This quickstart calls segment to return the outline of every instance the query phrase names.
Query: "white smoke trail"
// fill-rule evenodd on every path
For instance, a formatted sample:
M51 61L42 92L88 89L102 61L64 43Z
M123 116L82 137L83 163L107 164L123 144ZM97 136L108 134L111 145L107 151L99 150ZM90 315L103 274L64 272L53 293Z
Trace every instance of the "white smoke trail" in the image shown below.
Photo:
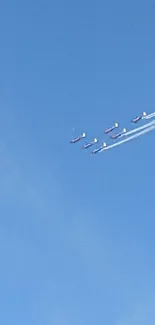
M151 113L148 115L144 117L143 115L142 119L150 119L154 117L155 117L155 112L154 112L152 113Z
M121 137L125 137L129 135L133 134L141 130L148 128L150 126L155 125L155 120L153 120L153 121L146 124L140 127L134 129L125 133L124 135L123 133Z
M99 152L101 152L105 150L111 149L117 146L119 146L124 143L127 142L128 142L136 138L149 132L150 132L155 129L155 125L153 125L147 128L147 129L140 132L136 134L131 136L128 138L113 144L106 147Z

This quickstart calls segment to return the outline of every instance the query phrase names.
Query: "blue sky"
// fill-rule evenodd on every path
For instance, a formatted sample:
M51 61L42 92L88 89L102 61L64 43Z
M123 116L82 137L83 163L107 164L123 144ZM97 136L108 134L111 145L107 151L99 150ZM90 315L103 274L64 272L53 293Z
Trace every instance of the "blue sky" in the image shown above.
M18 0L14 3L10 0L1 2L0 21L1 48L0 55L0 200L0 254L1 258L0 277L0 323L6 325L43 325L93 325L97 324L116 325L153 325L155 321L155 236L154 169L155 161L154 144L155 134L151 133L133 142L94 157L81 151L81 145L71 146L69 142L73 135L72 128L76 129L75 135L87 130L90 138L96 136L104 140L104 128L109 126L115 121L119 121L123 127L130 128L130 119L144 111L150 112L154 111L155 59L155 5L153 1L95 1L89 0L69 1L29 0L23 3Z

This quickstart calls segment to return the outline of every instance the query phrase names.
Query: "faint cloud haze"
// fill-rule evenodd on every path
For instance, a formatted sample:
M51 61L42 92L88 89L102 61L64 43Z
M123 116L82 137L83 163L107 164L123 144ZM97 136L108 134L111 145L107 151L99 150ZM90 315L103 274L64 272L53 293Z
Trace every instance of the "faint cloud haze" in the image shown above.
M148 299L148 300L145 304L138 306L137 307L131 316L127 317L128 318L123 321L119 321L115 324L118 325L154 325L155 323L155 298L152 300Z

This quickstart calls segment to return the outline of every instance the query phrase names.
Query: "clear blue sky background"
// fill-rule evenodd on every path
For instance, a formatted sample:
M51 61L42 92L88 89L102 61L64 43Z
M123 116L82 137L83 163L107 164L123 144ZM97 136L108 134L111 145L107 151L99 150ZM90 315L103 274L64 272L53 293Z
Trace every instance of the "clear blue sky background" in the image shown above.
M0 323L4 325L101 325L155 325L155 195L154 186L155 154L154 147L155 133L149 134L133 142L94 157L81 151L81 143L74 146L68 143L73 136L71 128L76 127L76 135L86 130L90 137L97 136L104 140L104 128L110 126L115 121L120 122L122 127L130 128L130 119L144 111L150 112L154 111L155 63L155 1L127 1L49 0L6 1L2 0L0 14L0 38L1 42L0 59L0 260Z

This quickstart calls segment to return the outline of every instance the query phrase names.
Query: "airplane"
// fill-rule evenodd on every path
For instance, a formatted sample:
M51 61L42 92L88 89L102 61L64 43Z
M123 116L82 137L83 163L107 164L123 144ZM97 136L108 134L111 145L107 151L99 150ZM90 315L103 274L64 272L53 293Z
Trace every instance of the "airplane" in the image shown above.
M84 137L85 139L87 135L85 134L87 133L82 133L80 136L75 138L70 141L70 143L76 143L83 139Z
M82 149L86 149L94 145L94 144L98 142L97 138L94 138L92 142L86 143L88 144L83 145Z
M96 154L105 149L106 145L107 146L105 142L98 148L94 149L91 153L92 154Z
M146 112L143 112L141 115L136 117L132 120L131 121L132 123L136 123L140 121L142 118L147 116Z
M120 132L114 135L110 136L111 139L116 139L122 136L123 136L124 132L125 134L127 130L125 129L127 128L123 128L122 132Z
M104 133L107 134L114 130L114 129L118 128L119 124L118 126L118 123L114 123L114 125L112 127L105 129Z

